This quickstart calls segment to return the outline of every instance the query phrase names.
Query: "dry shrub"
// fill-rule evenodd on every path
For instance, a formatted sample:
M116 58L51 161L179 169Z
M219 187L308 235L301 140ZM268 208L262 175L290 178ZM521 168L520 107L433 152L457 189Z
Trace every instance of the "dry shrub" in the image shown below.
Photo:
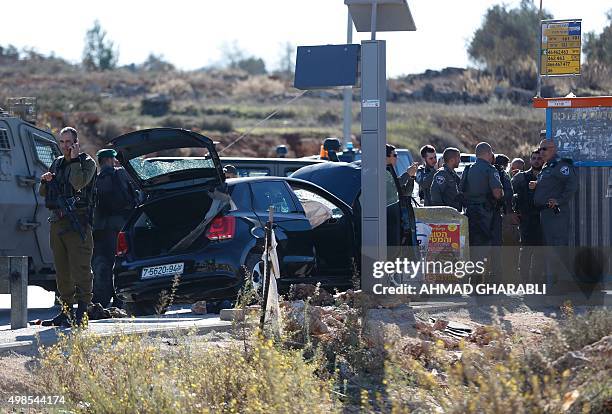
M218 131L224 133L231 132L233 129L233 124L230 118L226 117L209 117L205 119L200 123L200 128L205 131Z
M516 346L509 337L498 336L486 346L475 348L461 342L462 355L459 360L445 358L442 352L444 344L438 342L434 351L430 351L426 358L414 356L400 348L390 351L385 366L385 404L390 405L392 412L437 411L448 413L560 413L605 412L612 404L612 372L609 360L612 326L611 310L601 309L579 316L571 316L557 329L548 332L544 340L536 349L526 350Z
M582 65L582 72L580 77L577 82L578 86L585 87L592 90L601 90L608 93L612 92L612 70L605 64L597 62Z
M463 74L460 84L462 89L470 94L477 95L483 94L484 95L491 95L499 82L491 75L475 70L466 70Z
M269 96L279 95L285 92L286 89L284 84L280 80L271 79L266 76L254 76L237 83L233 91L233 94L238 97L254 97L259 98Z
M191 130L196 126L197 121L192 118L176 115L170 115L161 119L158 126L162 127L179 128Z
M152 92L171 96L176 99L194 98L195 94L194 90L190 83L183 79L178 78L174 78L166 81L159 82L152 87Z
M330 110L327 110L317 116L317 120L320 124L325 125L330 125L339 124L340 122L340 118L337 114L337 113Z
M112 121L106 120L97 124L97 135L105 144L114 138L115 138L123 133L123 129L119 125Z
M612 316L610 310L601 308L591 311L586 314L575 316L571 314L566 322L561 326L561 334L570 350L577 350L593 343L605 336L612 334Z
M313 372L313 365L304 361L300 352L277 350L269 340L256 339L251 347L243 348L237 344L222 348L190 344L188 337L178 337L171 348L163 350L146 338L123 335L102 338L91 335L75 334L61 339L59 343L43 351L39 375L49 395L65 395L67 407L75 412L114 413L202 413L206 412L233 413L273 413L336 412L329 383L318 379Z

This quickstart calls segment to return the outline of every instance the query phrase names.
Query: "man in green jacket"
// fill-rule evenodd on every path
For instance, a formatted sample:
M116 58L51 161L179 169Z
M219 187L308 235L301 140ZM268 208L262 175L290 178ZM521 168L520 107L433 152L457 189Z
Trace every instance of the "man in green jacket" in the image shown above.
M60 131L59 144L63 155L54 160L49 171L41 176L40 194L45 197L45 204L51 211L50 245L54 256L57 288L63 308L56 317L46 322L55 326L69 326L73 323L80 325L92 299L93 277L90 263L93 249L91 218L94 201L94 188L96 172L96 163L90 156L80 151L77 130L68 126ZM73 309L75 301L79 305L75 313ZM71 212L64 208L67 204L71 206Z

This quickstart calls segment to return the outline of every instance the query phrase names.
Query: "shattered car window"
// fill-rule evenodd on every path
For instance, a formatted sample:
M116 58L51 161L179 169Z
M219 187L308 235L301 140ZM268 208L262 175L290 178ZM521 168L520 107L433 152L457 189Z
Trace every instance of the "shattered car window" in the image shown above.
M212 159L208 158L184 158L162 157L149 158L140 157L129 160L129 163L142 180L146 180L163 175L175 172L196 169L210 169L212 177L216 172L216 168Z
M251 184L254 198L254 206L256 211L260 212L264 212L268 211L269 207L273 207L275 213L283 213L298 212L295 207L289 192L285 186L285 184L280 182L256 182Z
M298 198L301 203L309 201L317 202L329 208L332 212L332 218L338 219L343 216L342 210L338 207L329 201L315 193L302 189L294 189L294 192Z

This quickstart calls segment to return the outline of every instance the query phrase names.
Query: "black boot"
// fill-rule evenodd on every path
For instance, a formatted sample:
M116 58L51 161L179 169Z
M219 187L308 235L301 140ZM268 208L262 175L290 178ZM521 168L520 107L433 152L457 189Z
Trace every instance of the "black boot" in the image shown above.
M71 305L63 305L58 314L53 318L48 320L44 320L41 324L43 326L54 326L67 328L72 326L71 325L74 320L74 310Z
M87 314L88 304L84 302L78 302L78 306L75 315L75 322L77 326L79 326L86 327L88 320L89 319L84 316Z

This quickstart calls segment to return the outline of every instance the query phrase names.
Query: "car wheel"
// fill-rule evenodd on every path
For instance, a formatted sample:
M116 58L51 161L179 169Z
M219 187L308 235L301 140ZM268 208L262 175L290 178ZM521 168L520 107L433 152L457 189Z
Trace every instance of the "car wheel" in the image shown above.
M247 257L245 264L245 266L251 277L253 287L260 295L262 292L263 281L264 275L264 264L262 259L261 254L255 253L250 253Z
M159 301L140 301L138 302L123 302L123 308L129 316L147 316L159 314L164 314L168 308L163 308L159 309Z

